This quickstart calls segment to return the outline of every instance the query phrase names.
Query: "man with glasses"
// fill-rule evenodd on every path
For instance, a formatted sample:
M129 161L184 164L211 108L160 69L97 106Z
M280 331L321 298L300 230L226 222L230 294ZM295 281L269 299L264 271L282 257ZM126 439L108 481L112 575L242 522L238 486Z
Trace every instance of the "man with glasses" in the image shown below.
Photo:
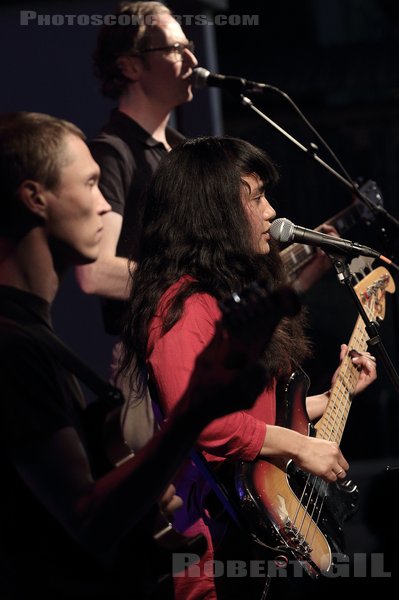
M104 217L104 228L99 257L96 264L76 268L77 278L82 291L101 296L105 330L112 335L119 335L124 307L129 291L128 257L137 261L142 220L149 182L161 159L173 146L184 139L180 133L168 126L170 114L178 106L192 99L190 77L197 61L194 55L193 43L189 41L167 7L159 2L122 2L115 12L117 24L102 27L94 55L95 72L101 82L102 94L117 101L117 107L101 132L89 145L92 153L101 170L100 188L113 210ZM118 383L133 410L128 410L124 422L124 433L133 451L139 449L153 434L156 427L149 395L137 402L130 385L118 379ZM120 346L115 345L113 361L117 366Z
M161 159L171 147L183 140L183 136L168 126L170 114L176 107L192 99L190 76L197 63L193 45L187 38L167 7L159 2L123 2L115 13L117 24L102 27L94 55L95 71L101 82L103 95L117 100L117 108L112 113L109 121L98 136L91 142L90 149L101 170L100 188L113 209L104 220L104 232L100 255L96 265L88 265L76 270L79 283L85 293L98 294L103 298L104 322L108 333L119 334L123 302L128 296L128 256L137 259L142 216L145 205L147 186Z

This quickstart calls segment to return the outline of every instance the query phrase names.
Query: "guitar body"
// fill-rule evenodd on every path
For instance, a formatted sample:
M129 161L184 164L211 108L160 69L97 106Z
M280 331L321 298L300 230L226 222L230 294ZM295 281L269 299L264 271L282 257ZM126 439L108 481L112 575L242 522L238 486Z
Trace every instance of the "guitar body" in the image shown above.
M259 459L251 463L240 461L236 473L236 486L243 509L251 529L263 542L288 559L293 558L299 562L310 576L316 577L320 574L326 574L332 569L334 556L344 554L344 542L342 528L342 523L355 512L358 504L358 488L349 481L345 481L341 484L333 483L328 484L320 478L308 474L298 469L291 460L265 460ZM309 386L309 378L300 370L294 373L286 384L281 387L278 393L277 412L277 424L297 431L305 435L314 435L315 431L309 423L305 407L306 392Z
M251 463L240 462L236 471L236 489L251 532L271 550L284 556L285 562L292 558L301 564L307 573L313 577L331 572L334 564L334 558L345 551L342 524L358 507L358 489L351 481L328 483L315 476L298 469L292 460L278 459L268 460L258 459ZM277 390L277 424L295 430L304 435L313 436L340 444L360 373L351 361L351 349L361 352L368 350L368 337L363 320L359 315L348 344L348 350L337 371L324 414L313 426L309 424L305 406L306 395L310 381L302 371L297 371ZM393 293L396 285L385 267L378 267L358 283L354 288L369 319L378 322L384 318L386 292Z

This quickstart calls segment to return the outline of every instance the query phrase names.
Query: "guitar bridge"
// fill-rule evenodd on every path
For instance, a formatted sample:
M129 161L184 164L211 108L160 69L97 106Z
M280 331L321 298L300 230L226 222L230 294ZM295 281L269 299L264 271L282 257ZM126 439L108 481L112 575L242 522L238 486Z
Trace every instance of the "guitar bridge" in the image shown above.
M299 553L302 559L309 559L312 551L311 547L304 537L292 523L288 518L285 524L281 529L280 527L280 532L283 538L289 546L295 553Z

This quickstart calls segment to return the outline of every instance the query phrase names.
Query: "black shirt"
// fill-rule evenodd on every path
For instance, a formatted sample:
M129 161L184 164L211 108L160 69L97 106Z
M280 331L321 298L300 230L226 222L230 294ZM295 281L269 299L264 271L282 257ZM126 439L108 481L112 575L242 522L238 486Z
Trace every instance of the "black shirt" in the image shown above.
M1 396L0 465L2 476L2 492L0 496L0 597L4 600L24 600L36 596L44 600L104 600L119 596L110 593L111 577L64 529L61 525L44 507L20 477L15 466L21 456L25 463L31 450L63 427L74 427L85 446L86 442L82 414L84 403L80 388L75 378L38 342L15 325L15 321L25 327L40 325L51 329L50 306L44 299L11 287L0 286L0 366Z
M109 121L102 130L89 144L91 152L101 169L100 189L114 211L123 216L123 224L117 250L117 255L137 260L142 221L146 200L147 193L151 179L161 160L168 153L163 143L157 141L134 120L118 110L114 110L111 114ZM184 140L183 136L169 126L166 130L166 136L169 144L173 146Z
M123 216L122 227L117 247L117 255L138 261L142 223L149 185L153 176L162 158L168 153L164 145L156 140L135 121L120 111L114 110L111 114L109 121L102 130L89 144L90 149L94 158L101 168L100 189L114 211ZM103 302L105 327L108 333L117 335L120 331L121 321L124 308L124 302L112 300L107 300ZM175 130L168 127L165 132L169 145L174 146L184 140L183 136Z

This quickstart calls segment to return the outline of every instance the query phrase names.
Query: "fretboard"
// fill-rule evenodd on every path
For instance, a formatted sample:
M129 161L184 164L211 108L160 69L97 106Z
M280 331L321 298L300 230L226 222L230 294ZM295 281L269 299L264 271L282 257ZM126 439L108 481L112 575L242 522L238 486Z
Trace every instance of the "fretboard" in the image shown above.
M315 426L316 432L316 437L340 443L347 420L354 391L359 380L360 374L349 355L350 350L356 350L360 352L366 351L368 347L367 343L369 339L363 319L359 316L357 320L348 345L348 351L341 364L334 384L332 388L325 412ZM385 300L386 292L392 293L396 290L392 275L383 267L378 267L357 284L354 288L370 321L381 320L385 317Z
M340 443L345 428L354 391L359 380L360 374L348 354L343 360L336 380L331 392L328 404L323 416L316 425L316 437ZM362 352L367 350L367 340L368 338L362 318L359 317L349 343L349 349L355 349Z

